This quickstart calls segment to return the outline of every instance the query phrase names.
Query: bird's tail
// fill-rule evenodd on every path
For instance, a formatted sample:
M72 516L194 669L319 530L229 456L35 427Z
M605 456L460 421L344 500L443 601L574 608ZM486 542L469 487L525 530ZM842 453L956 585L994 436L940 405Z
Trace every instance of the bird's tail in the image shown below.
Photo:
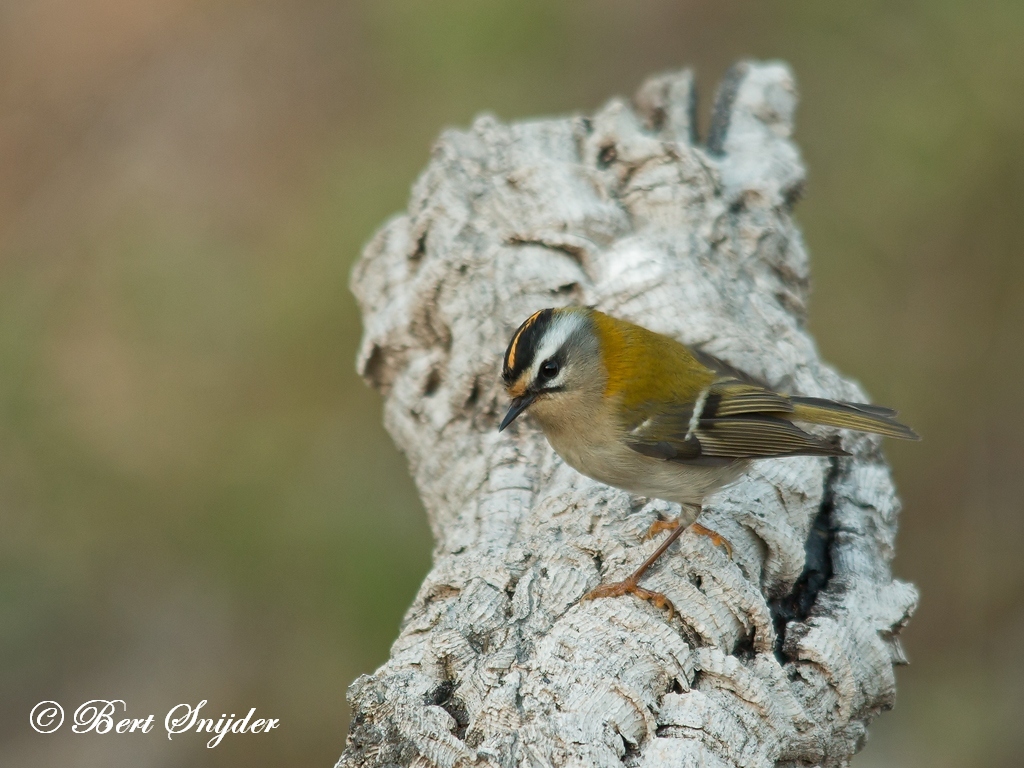
M818 398L798 397L790 397L794 409L790 417L794 420L849 429L903 439L917 440L921 439L911 428L895 420L897 412L891 409L874 405L847 403Z

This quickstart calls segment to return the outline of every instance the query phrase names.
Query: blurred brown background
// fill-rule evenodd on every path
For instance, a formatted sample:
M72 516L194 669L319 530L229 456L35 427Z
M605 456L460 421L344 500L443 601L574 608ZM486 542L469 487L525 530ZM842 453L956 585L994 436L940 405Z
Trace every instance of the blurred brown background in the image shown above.
M429 532L404 464L380 425L379 400L352 372L360 320L346 285L350 265L375 227L401 208L439 130L488 109L505 119L594 109L613 94L631 94L647 73L688 65L696 68L707 106L719 76L738 57L783 58L792 64L802 91L797 137L809 169L808 194L797 210L815 264L812 324L824 354L920 430L924 443L887 445L905 504L895 572L920 586L922 604L904 639L913 666L901 670L898 708L877 721L857 766L942 767L1024 765L1024 341L1024 2L866 1L857 3L775 2L404 0L253 2L246 0L8 0L0 7L0 764L14 766L330 766L342 749L348 720L343 692L354 677L380 664L429 561ZM131 716L157 715L157 731L148 735L38 736L28 726L28 711L41 699L57 699L69 710L91 698L124 698ZM257 710L283 724L266 736L230 736L213 751L195 734L167 740L158 723L174 704L205 699L212 714Z

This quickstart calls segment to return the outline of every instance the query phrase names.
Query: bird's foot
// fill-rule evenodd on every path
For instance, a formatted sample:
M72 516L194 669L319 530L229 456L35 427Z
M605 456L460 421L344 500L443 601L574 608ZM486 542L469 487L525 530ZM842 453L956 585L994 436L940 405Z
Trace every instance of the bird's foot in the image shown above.
M674 606L666 596L660 593L642 588L638 584L639 580L646 572L667 550L673 543L685 530L677 521L661 521L662 527L655 523L651 528L651 532L655 533L666 528L673 530L649 557L626 579L616 583L605 585L601 585L583 596L582 600L592 600L597 598L621 596L627 594L633 594L642 599L651 602L658 608L668 608L670 622L676 612Z
M680 524L679 518L668 520L657 520L651 524L644 537L645 540L650 540L660 533L666 531L674 530L678 528Z
M621 596L632 593L641 599L652 603L656 608L668 610L668 618L670 622L675 614L674 605L666 596L660 593L640 587L634 575L622 581L599 586L584 595L582 600L591 600L600 598Z
M724 537L720 534L694 521L687 529L691 533L709 538L714 545L724 547L731 560L733 554L733 549L731 543Z

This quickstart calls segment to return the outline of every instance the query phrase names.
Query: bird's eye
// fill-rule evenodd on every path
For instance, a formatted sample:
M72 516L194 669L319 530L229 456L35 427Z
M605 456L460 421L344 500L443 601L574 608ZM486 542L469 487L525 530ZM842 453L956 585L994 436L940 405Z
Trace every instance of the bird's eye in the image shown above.
M549 359L542 363L539 371L541 378L548 380L553 379L559 372L559 365L554 359Z

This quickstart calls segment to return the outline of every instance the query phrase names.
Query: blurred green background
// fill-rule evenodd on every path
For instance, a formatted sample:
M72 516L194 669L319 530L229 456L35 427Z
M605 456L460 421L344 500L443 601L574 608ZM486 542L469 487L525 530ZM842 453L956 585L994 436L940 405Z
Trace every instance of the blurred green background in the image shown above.
M900 670L898 708L877 721L855 766L940 767L1024 765L1024 257L1024 2L770 2L411 0L253 2L242 0L19 0L0 4L0 764L14 766L331 766L343 748L348 716L343 692L354 677L381 664L431 556L428 528L402 459L380 426L380 402L352 372L360 319L346 285L350 267L370 233L405 201L439 131L489 109L504 119L592 110L659 70L693 65L702 89L704 123L717 79L739 57L782 58L792 64L802 91L797 137L809 169L808 194L797 210L815 265L812 325L824 354L925 435L921 444L887 446L905 503L895 571L921 588L921 607L904 636L912 666ZM136 718L207 698L211 714L248 711L282 719L281 729L265 736L233 736L211 751L196 735L71 736L34 734L27 713L41 699L57 699L69 710L91 698L122 698Z

